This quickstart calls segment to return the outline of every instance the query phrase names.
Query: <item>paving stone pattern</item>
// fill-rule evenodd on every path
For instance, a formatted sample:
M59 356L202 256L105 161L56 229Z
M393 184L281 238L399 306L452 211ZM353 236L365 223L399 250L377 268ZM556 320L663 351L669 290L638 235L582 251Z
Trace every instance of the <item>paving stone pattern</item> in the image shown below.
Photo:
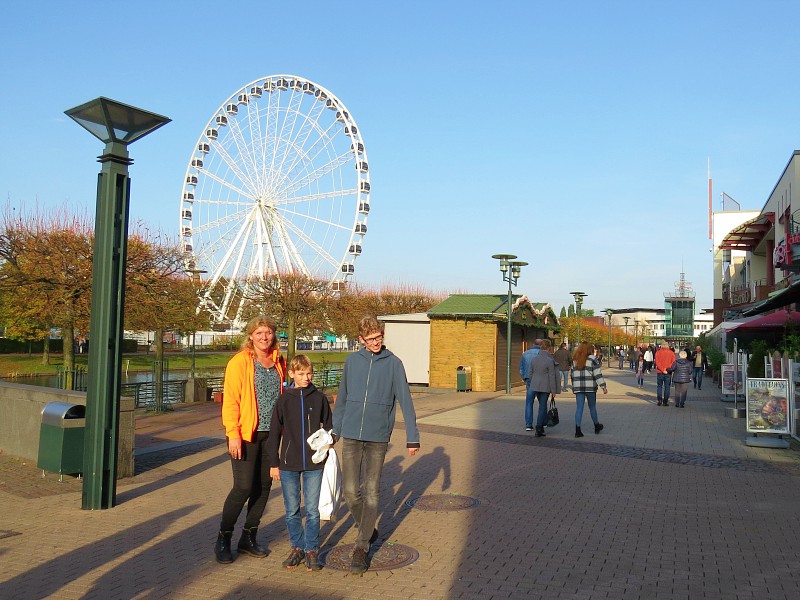
M136 477L119 483L117 507L103 511L80 511L80 481L47 476L43 481L36 467L0 456L0 531L19 534L0 538L0 598L186 598L465 599L530 598L563 599L795 599L800 597L800 537L797 530L800 454L795 443L789 451L746 448L742 420L726 419L712 389L692 394L685 410L655 407L652 381L638 391L628 373L607 371L611 393L598 404L605 431L576 440L572 435L569 397L558 397L562 421L542 439L524 433L522 390L505 396L433 393L417 398L424 451L411 459L406 454L402 427L398 427L388 453L382 483L379 527L381 543L407 546L419 554L410 565L356 576L332 568L313 573L282 569L281 562L289 552L279 483L275 485L257 538L272 551L264 560L243 556L230 565L217 565L212 554L222 503L231 485L230 465L219 435L219 420L210 419L206 428L192 424L189 412L176 427L174 413L145 419L149 440L141 444ZM468 510L428 511L411 508L408 503L419 497L445 494L479 498L480 504ZM354 542L352 523L344 509L321 530L322 550L329 551Z

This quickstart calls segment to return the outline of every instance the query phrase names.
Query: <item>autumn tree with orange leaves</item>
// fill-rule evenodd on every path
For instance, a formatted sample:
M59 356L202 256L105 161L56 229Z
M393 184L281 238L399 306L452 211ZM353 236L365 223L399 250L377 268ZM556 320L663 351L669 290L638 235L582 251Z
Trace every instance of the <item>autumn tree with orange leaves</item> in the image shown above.
M87 217L70 215L63 210L55 211L46 216L38 211L27 218L6 207L0 222L0 316L6 324L6 335L18 339L32 339L33 335L44 339L46 349L51 328L58 328L62 331L65 372L74 369L74 341L76 332L88 330L91 289L92 230ZM46 350L42 361L48 362L48 354Z

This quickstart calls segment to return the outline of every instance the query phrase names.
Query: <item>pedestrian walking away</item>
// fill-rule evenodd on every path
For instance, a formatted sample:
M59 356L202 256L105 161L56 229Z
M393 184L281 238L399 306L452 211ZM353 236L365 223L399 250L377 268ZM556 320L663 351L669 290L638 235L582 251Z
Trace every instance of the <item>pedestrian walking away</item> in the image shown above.
M624 348L620 348L618 352L618 369L622 370L624 368L624 364L626 355Z
M232 357L226 367L223 388L222 421L225 429L233 476L233 486L225 501L215 551L216 561L230 564L233 560L231 542L234 526L246 502L247 511L242 533L237 547L240 553L262 558L269 552L256 542L257 530L267 502L272 482L268 469L267 443L269 438L273 408L282 390L286 371L286 364L278 349L277 323L267 316L257 316L246 325L246 334L241 351Z
M351 574L362 574L368 569L367 559L371 543L377 538L376 524L379 504L380 480L389 441L395 423L396 405L400 405L405 426L408 455L412 457L420 450L420 438L416 423L416 415L402 362L383 345L384 325L374 317L366 316L358 323L359 340L364 347L346 358L342 373L338 396L333 415L333 432L336 439L343 438L342 461L342 490L345 501L355 521L357 535L351 562Z
M645 368L644 372L649 373L652 368L654 357L653 353L652 346L648 346L644 352Z
M332 429L332 414L327 398L313 385L313 365L306 355L295 355L290 362L288 371L294 385L280 396L274 409L271 424L272 433L268 443L268 452L271 478L281 482L285 511L285 518L292 551L282 565L290 570L300 565L305 560L308 572L317 571L323 568L318 558L320 521L319 500L325 459L320 458L315 464L315 453L308 441L309 437L321 428L327 431ZM304 528L300 510L301 490L304 502L306 519Z
M558 365L559 373L561 380L560 386L562 391L566 391L568 388L569 378L569 374L571 367L571 357L566 343L562 343L556 351L553 356Z
M707 355L701 346L697 346L694 354L691 359L693 363L693 380L694 388L698 389L702 389L702 384L704 372L709 368Z
M639 357L636 369L636 373L637 387L639 388L643 388L645 363L643 355L640 354Z
M638 367L639 357L643 357L643 353L638 346L633 349L632 355L633 363L631 366L632 370L636 370Z
M573 357L572 382L572 390L576 397L576 408L575 421L576 427L575 434L576 438L584 436L581 429L584 405L588 403L592 420L594 424L595 434L599 434L604 427L599 421L596 406L597 387L602 388L604 394L607 394L607 387L601 371L601 365L593 355L594 348L586 342L582 342L578 347Z
M544 428L547 419L548 401L551 394L554 396L560 393L560 378L558 372L558 366L552 354L552 343L546 339L541 341L541 350L530 363L530 387L532 392L531 396L537 398L539 402L539 407L536 424L536 438L545 436ZM531 426L533 406L526 403L525 421L527 430Z
M533 392L530 386L530 366L533 359L537 356L541 349L542 340L537 338L534 341L533 347L525 351L520 358L519 369L520 375L525 382L526 386L525 415L532 414L532 408L534 400L533 396ZM532 416L529 420L526 416L526 431L533 431Z
M667 371L676 360L674 352L670 348L667 342L663 341L655 356L655 361L657 376L657 406L668 406L669 402L671 379L671 375Z
M679 408L684 408L688 391L688 383L691 381L693 368L691 361L687 359L687 355L686 351L682 350L673 364L667 371L672 374L672 378L675 384L675 406Z

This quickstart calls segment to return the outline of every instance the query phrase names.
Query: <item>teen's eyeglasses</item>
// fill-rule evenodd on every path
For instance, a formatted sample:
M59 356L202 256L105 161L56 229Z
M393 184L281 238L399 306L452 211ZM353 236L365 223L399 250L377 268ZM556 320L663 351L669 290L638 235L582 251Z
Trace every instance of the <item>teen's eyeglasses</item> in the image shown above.
M383 335L378 335L380 336L374 336L367 338L363 338L364 342L367 344L371 344L380 343L383 341L384 337Z

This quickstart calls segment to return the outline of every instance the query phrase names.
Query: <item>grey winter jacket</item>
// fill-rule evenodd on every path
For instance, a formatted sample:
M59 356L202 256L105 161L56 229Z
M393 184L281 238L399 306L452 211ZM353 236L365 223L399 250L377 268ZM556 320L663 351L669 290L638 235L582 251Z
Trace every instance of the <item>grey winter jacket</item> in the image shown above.
M692 380L693 368L692 362L687 359L682 358L678 358L668 370L673 374L673 381L676 383L687 383Z
M551 354L543 350L538 353L531 362L530 366L529 375L530 382L529 385L530 390L538 392L547 392L553 394L557 394L561 392L560 386L559 367Z
M348 356L345 362L338 394L333 413L333 429L335 437L374 442L388 442L394 426L397 402L401 406L406 431L407 448L421 447L416 421L416 415L402 361L383 346L377 355L364 348Z

